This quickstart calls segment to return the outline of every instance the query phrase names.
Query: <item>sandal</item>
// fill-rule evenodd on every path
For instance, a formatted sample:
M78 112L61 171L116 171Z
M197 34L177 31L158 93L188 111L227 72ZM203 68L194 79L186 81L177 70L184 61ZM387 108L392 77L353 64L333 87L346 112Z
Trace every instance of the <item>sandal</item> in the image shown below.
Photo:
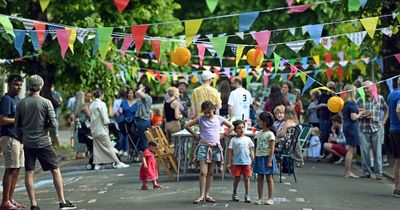
M202 197L198 198L193 201L193 204L199 204L200 202L204 202L204 198Z
M153 185L153 189L161 189L163 187L161 185L157 184L155 185Z
M216 200L210 196L206 196L205 201L208 202L212 203L216 203Z
M143 185L141 188L141 190L149 190L149 187L147 185Z

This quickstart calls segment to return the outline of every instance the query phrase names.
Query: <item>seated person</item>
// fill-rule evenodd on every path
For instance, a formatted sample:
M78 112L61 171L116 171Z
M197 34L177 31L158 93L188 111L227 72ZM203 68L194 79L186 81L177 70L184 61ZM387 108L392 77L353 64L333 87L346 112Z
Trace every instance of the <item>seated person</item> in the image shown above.
M331 133L327 143L324 144L324 148L329 154L327 157L328 160L339 159L333 163L335 164L340 164L343 162L347 152L345 145L346 145L346 140L343 133L343 120L341 116L339 115L334 115L332 118L332 122Z

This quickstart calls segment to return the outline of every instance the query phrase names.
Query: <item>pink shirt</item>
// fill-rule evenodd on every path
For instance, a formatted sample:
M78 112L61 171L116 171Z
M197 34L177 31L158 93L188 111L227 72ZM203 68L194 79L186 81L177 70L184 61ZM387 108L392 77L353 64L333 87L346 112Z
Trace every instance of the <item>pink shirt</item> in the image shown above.
M204 116L200 116L198 119L198 123L200 128L200 136L201 140L209 144L214 144L219 143L220 137L220 128L224 121L224 118L220 116L216 115L215 114L212 118L208 118Z

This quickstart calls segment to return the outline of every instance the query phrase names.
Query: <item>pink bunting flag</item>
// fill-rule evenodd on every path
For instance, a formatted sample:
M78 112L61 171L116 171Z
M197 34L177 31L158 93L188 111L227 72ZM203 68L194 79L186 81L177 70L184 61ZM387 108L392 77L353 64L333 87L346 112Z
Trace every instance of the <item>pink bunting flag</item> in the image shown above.
M120 13L122 13L125 8L126 8L130 1L131 0L114 0L115 5L116 5L119 12Z
M255 40L256 40L258 44L261 48L264 53L267 54L268 48L271 32L271 31L266 30L268 31L264 31L256 32L252 33L253 36Z
M39 49L43 48L42 47L43 41L44 43L45 35L46 23L39 22L35 22L34 25L35 31L36 29L37 36L39 43Z
M159 63L160 61L160 49L161 41L159 40L151 40L151 44L156 57L158 61Z
M204 57L204 55L206 47L204 44L197 44L198 54L199 58L199 62L200 66L202 66Z
M400 53L394 55L398 62L400 63Z
M303 12L311 7L311 4L307 4L303 5L300 5L291 7L290 10L287 11L287 13L299 13Z
M144 40L145 35L148 28L148 25L146 24L142 25L131 26L131 31L133 39L135 43L136 50L137 56L139 56L140 50L142 47Z
M57 39L60 46L61 55L64 60L66 52L68 50L70 37L71 37L71 30L59 29L61 30L56 30Z
M269 81L269 77L271 74L272 73L267 73L265 72L263 76L263 79L264 87L267 87Z
M108 69L113 70L113 64L110 62L105 62L106 65Z
M133 37L131 36L125 36L123 42L121 49L122 58L123 57L124 57L127 50L133 41Z
M372 93L374 98L377 103L378 101L378 96L377 85L375 84L374 83L371 87Z
M287 0L287 3L289 7L292 6L294 0Z
M290 70L291 70L289 74L288 80L291 80L297 71L297 69L294 65L290 65Z

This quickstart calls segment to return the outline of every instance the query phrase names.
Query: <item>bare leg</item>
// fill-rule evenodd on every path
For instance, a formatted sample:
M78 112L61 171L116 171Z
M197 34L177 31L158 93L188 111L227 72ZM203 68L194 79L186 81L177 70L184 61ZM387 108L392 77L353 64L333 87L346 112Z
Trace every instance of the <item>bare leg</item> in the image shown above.
M60 204L61 203L65 203L64 193L63 186L63 182L60 170L58 167L57 169L55 169L51 170L51 174L52 172L54 186L57 192L57 196L58 196Z
M17 169L13 169L12 175L13 175L11 186L9 194L9 200L12 201L14 200L13 196L14 192L17 182L20 169L21 168L15 168Z
M205 198L206 186L206 181L208 169L208 164L205 163L205 161L200 161L200 168L199 181L200 193L200 197L198 198Z
M236 176L234 177L233 186L233 193L236 194L237 192L237 188L240 181L240 176Z
M213 167L215 163L213 161L211 164L207 164L207 168L208 168L207 172L206 183L205 196L209 196L209 195L211 188L213 180Z
M267 174L268 189L268 199L272 199L274 188L274 184L273 177L270 173L268 176Z
M31 206L37 206L37 203L35 195L34 186L34 171L26 171L25 174L25 185L29 198L31 202Z
M3 189L2 204L4 204L11 200L11 196L10 198L11 193L13 178L13 170L15 169L7 168L6 169L4 173L3 180Z
M263 199L263 191L264 175L262 174L258 174L257 177L257 183L258 195L260 200Z
M352 165L353 156L355 148L356 147L352 146L349 145L346 155L345 160L345 170L344 174L345 176L349 176L354 175L351 171Z
M395 159L394 172L395 176L394 177L395 185L395 189L400 190L400 159Z
M324 149L330 153L341 158L345 158L343 156L338 153L334 150L332 148L332 144L330 143L325 143L324 145Z
M245 189L245 194L248 195L249 193L250 182L250 178L247 176L243 176L243 178Z

